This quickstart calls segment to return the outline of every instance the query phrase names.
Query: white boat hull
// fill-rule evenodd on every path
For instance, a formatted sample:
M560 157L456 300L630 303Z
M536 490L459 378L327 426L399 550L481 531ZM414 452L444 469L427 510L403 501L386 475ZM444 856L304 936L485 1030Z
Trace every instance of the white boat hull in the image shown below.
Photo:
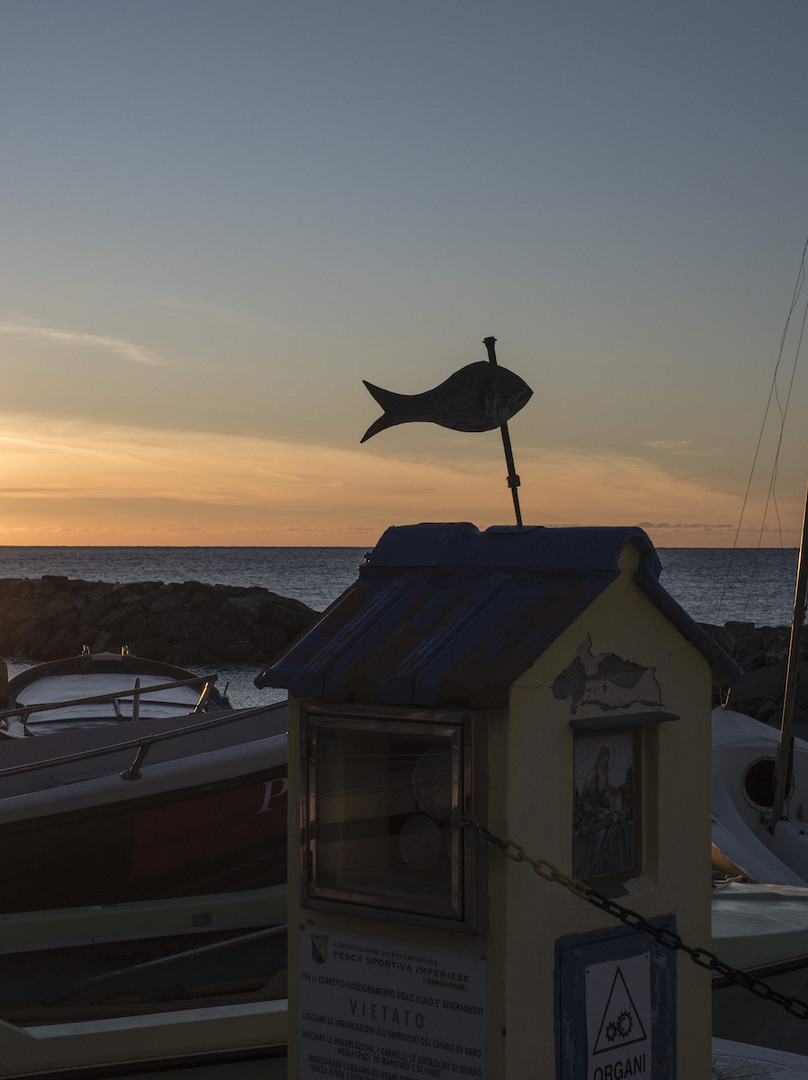
M808 982L808 888L788 886L732 883L712 889L712 950L721 960L754 976L789 998L797 995ZM779 1013L781 1006L769 1002L723 977L717 976L713 978L713 1033L716 1037L748 1041Z
M286 889L280 888L102 907L0 915L0 1078L43 1080L121 1076L153 1069L177 1071L184 1080L206 1065L217 1064L230 1076L285 1078L287 1026L285 927Z
M753 882L799 886L808 886L808 826L805 822L808 809L808 742L794 738L793 781L784 808L784 817L772 832L769 828L779 731L751 718L730 710L714 709L712 716L712 821L714 866L731 876L741 876Z

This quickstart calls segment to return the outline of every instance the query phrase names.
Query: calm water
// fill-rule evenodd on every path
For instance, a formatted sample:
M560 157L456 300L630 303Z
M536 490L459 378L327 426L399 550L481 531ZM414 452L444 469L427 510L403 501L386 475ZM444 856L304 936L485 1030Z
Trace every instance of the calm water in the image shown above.
M746 621L761 625L777 626L791 624L798 556L798 549L737 549L734 553L729 549L670 549L657 549L663 567L660 582L696 621L722 624L728 621Z
M108 547L26 547L0 546L0 578L37 578L50 573L77 579L115 582L142 581L183 582L193 580L205 583L260 587L299 600L320 612L355 580L366 549L356 548ZM696 621L721 624L731 620L748 621L760 625L785 625L791 621L797 561L797 550L711 549L657 549L663 568L661 583ZM234 704L245 706L278 699L284 692L259 691L251 684L258 670L237 666L222 668L222 677L229 681Z

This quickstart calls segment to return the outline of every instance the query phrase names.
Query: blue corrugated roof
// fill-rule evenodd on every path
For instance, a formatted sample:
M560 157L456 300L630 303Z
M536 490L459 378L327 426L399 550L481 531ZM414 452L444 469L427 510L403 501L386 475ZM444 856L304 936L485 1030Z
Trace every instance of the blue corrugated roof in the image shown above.
M495 527L482 532L469 523L394 526L385 532L357 579L312 628L290 645L256 680L256 685L286 688L295 696L421 706L505 707L511 685L618 575L618 560L627 543L636 544L640 557L636 581L666 616L705 655L718 681L730 682L739 674L736 666L659 584L660 562L646 534L639 528L593 528Z

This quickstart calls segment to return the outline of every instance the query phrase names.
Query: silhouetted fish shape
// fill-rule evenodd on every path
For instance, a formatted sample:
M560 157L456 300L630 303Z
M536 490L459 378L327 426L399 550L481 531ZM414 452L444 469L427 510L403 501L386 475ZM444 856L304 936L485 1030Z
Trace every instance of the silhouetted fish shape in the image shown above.
M408 422L431 422L454 430L474 432L491 430L502 426L524 406L532 395L532 390L521 377L501 366L484 361L467 365L453 374L437 387L419 394L407 395L389 391L363 380L367 389L384 410L384 414L369 427L360 441L363 442L384 429Z

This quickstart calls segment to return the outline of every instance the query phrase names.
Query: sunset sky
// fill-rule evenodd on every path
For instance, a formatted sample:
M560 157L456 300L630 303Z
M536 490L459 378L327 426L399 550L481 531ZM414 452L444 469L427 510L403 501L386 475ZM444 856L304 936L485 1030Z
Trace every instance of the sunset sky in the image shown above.
M514 522L499 431L460 434L431 424L407 424L358 442L380 410L361 380L407 394L429 390L465 364L486 359L483 337L496 336L499 363L524 377L535 395L509 423L526 524L643 525L658 546L730 546L740 523L742 546L796 544L808 477L808 371L795 359L807 296L798 297L745 515L740 515L808 230L808 5L802 0L569 1L389 0L0 0L0 168L3 217L0 295L0 544L371 545L389 524L464 519L483 527ZM762 514L785 400L788 410L773 504Z

